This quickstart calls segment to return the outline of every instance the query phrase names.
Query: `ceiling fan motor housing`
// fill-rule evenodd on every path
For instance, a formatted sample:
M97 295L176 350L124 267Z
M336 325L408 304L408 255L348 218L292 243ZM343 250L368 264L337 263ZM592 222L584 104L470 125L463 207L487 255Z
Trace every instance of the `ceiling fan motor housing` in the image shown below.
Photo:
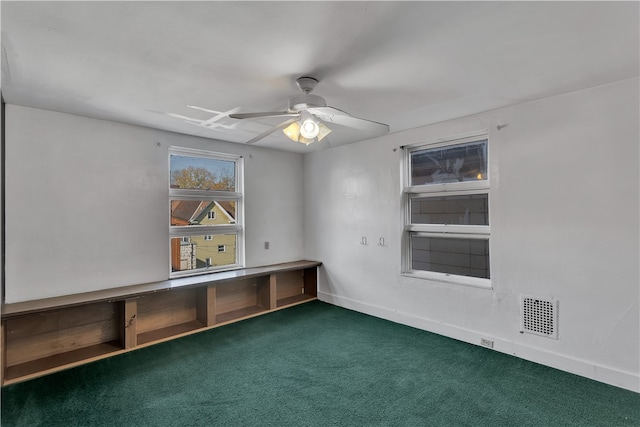
M289 111L296 112L303 111L309 108L326 107L326 101L322 97L315 95L307 94L296 96L289 100Z
M301 77L296 80L297 84L301 91L302 91L306 94L309 94L315 88L318 83L318 80L312 77Z

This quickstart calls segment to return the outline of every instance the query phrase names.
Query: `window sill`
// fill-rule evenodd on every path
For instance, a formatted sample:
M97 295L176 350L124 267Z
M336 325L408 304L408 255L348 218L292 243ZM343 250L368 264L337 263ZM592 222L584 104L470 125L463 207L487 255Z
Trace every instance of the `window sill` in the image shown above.
M422 271L410 271L401 273L401 276L416 279L433 281L446 283L465 286L491 290L493 289L492 284L490 279L486 279L442 273Z
M175 279L198 276L212 274L221 273L243 269L246 268L239 264L230 264L230 265L214 267L202 268L195 269L170 272L169 279Z

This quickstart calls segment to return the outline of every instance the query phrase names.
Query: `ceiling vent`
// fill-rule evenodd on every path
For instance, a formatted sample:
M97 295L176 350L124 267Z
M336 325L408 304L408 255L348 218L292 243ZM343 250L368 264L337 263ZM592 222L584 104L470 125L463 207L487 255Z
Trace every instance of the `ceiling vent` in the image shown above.
M521 295L521 333L528 333L555 339L558 338L557 324L558 312L558 304L557 300L531 296Z

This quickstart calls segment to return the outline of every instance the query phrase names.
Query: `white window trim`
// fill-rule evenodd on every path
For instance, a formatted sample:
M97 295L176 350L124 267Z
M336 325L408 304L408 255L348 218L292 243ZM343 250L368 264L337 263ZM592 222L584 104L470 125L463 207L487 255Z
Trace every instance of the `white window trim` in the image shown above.
M425 271L414 270L401 273L401 276L413 278L454 284L458 285L474 287L486 289L492 289L491 279L486 279L468 276L463 276L444 273L433 272Z
M169 184L168 211L171 216L171 200L182 200L223 201L235 201L235 223L231 224L200 225L186 226L169 226L169 242L174 238L215 235L236 234L236 263L217 267L209 267L175 272L171 271L171 248L169 252L169 278L192 276L214 272L231 270L243 268L245 264L244 241L244 184L243 180L244 174L244 160L242 156L210 151L171 146L168 151L168 167L170 176L171 155L177 155L193 157L199 157L218 160L235 161L236 187L236 192L181 189L172 189Z
M435 197L461 195L486 194L490 197L490 155L488 130L450 138L413 144L404 147L403 166L404 173L403 177L405 186L403 190L404 228L402 243L402 263L401 276L427 280L488 289L492 289L491 279L412 269L411 236L477 239L488 240L491 247L491 226L442 224L411 224L411 215L410 208L411 198L416 196L425 197ZM487 139L487 176L485 180L410 186L411 178L411 152L419 150L437 148L477 141ZM491 265L491 255L488 261Z
M482 190L489 190L490 186L488 176L486 180L462 182L450 183L432 184L420 186L408 186L404 188L404 192L408 194L428 194L437 193L440 195L446 193L447 196L452 195L480 194L487 192ZM406 167L410 167L409 162Z
M452 234L459 235L456 237L461 237L461 235L470 236L483 236L490 237L490 226L470 225L438 224L408 224L404 226L406 231L414 232L424 234L429 234L431 237L436 236L440 236Z

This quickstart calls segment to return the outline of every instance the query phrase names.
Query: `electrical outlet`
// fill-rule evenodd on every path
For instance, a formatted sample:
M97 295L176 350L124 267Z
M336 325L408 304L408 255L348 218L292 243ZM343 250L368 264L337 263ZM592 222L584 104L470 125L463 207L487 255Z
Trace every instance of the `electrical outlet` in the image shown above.
M269 249L269 243L270 242L266 241L264 243L264 249L267 250Z
M490 348L492 348L494 347L494 343L492 340L484 339L486 338L481 338L480 344L483 346Z

